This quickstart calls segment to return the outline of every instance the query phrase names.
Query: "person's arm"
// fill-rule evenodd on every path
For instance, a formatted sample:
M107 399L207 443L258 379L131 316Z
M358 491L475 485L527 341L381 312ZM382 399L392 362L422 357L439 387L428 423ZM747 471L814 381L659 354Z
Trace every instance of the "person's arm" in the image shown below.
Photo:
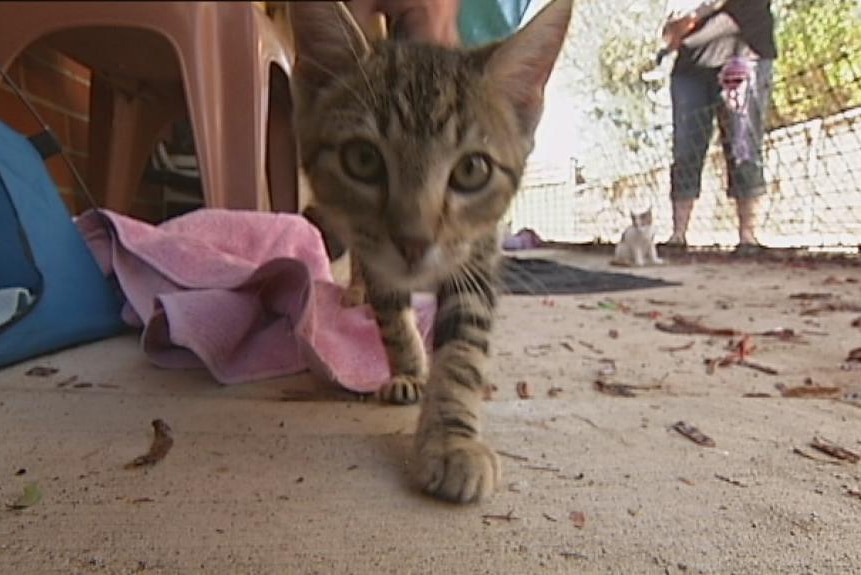
M387 16L400 36L410 40L453 46L459 44L458 15L461 0L352 0L346 4L361 27L366 31L373 26L374 14L382 13ZM388 30L390 36L395 30Z
M727 2L726 0L708 0L703 2L695 9L687 13L681 15L677 15L666 22L662 32L662 36L667 43L669 48L673 50L677 49L681 46L684 39L695 30L696 26L701 22L722 9Z
M727 13L721 12L709 20L698 30L688 35L681 41L681 45L690 48L694 48L702 46L716 39L737 34L741 31L738 23Z
M450 46L460 45L460 39L458 25L458 16L460 4L460 0L381 0L383 11L390 15L393 22L393 32L404 38L415 41L435 43Z

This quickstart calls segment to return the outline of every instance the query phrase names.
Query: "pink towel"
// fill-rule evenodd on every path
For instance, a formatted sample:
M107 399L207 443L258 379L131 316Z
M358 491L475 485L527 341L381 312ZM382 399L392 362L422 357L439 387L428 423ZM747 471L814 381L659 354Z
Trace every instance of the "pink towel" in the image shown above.
M127 301L122 315L130 325L143 327L142 348L156 365L167 368L207 367L220 383L237 383L293 374L310 369L318 376L358 392L372 392L389 378L389 370L378 330L368 307L342 308L340 302L342 288L333 282L322 238L316 228L300 215L202 209L155 226L105 210L88 212L76 221L104 273L115 273ZM418 306L421 330L428 339L433 314L432 301Z

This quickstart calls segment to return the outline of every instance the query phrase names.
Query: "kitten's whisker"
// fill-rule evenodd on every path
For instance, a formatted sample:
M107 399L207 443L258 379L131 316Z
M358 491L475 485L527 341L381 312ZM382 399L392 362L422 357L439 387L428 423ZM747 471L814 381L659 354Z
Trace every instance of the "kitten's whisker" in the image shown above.
M469 290L465 289L465 286L469 286L476 290L477 288L475 283L466 272L470 271L465 266L458 269L457 273L454 276L455 284L457 288L456 292L456 296L460 305L466 305L467 303L464 297ZM472 318L473 324L475 327L475 319Z
M459 269L463 272L464 279L472 287L475 293L481 293L482 291L481 280L478 278L483 278L485 283L492 283L491 274L485 270L481 269L470 262ZM479 321L477 316L473 316L472 321L474 327L480 327L478 324Z
M366 109L366 111L372 114L373 110L366 100L362 98L361 94L348 84L342 77L338 75L331 69L327 67L315 59L307 56L302 56L302 60L314 66L319 70L334 79L336 83L348 91L351 95L355 96L356 100Z
M481 270L480 270L469 263L461 268L466 283L476 292L480 292L481 286L480 287ZM484 276L486 282L488 278Z
M368 89L368 92L374 100L375 105L377 103L376 99L376 95L373 89L369 78L362 65L362 59L358 53L354 44L350 40L351 34L346 28L347 24L341 19L338 19L340 28L353 55L357 68L361 75Z
M518 266L506 266L505 269L507 273L506 276L514 280L527 291L529 295L538 295L545 296L549 295L549 290L546 284L532 274Z
M480 280L487 284L496 285L499 283L490 271L482 268L473 262L469 262L466 267L468 271L473 277L477 288L481 286L477 285Z

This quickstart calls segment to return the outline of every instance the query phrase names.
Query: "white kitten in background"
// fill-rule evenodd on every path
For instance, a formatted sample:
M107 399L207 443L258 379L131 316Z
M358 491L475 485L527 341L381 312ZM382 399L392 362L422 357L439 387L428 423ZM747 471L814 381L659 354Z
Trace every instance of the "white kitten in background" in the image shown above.
M611 263L615 265L628 266L641 266L649 264L660 265L664 261L658 257L654 241L655 233L652 227L652 217L651 208L640 214L631 213L632 223L623 233L622 237L615 250L615 255Z

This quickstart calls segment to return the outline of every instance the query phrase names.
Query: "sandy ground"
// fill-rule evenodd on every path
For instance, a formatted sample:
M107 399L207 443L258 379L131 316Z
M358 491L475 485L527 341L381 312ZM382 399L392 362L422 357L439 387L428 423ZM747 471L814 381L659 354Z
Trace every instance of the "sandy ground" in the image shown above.
M861 269L825 265L812 268L774 264L729 263L666 266L641 273L683 282L679 287L581 296L503 297L491 377L498 389L486 404L486 438L503 453L504 483L490 501L464 508L439 503L416 493L404 475L417 409L379 406L300 377L258 384L222 388L203 372L165 372L148 365L132 335L76 349L0 371L0 502L13 503L29 481L40 485L42 501L20 511L0 509L0 574L85 573L394 573L845 574L861 572L861 464L840 461L807 446L816 436L861 453L861 410L850 394L861 387L861 372L840 369L850 350L861 345L861 329L850 324L861 312L828 311L804 316L801 312L836 300L860 303ZM728 337L668 334L654 328L675 313L700 318L704 325L756 332L789 327L802 337L798 342L758 336L751 360L778 370L777 376L734 364L708 374L703 360L727 355ZM162 418L173 428L175 444L164 460L150 469L124 470L124 465L148 449L153 419ZM836 399L783 398L775 385L802 386L809 377L813 385L843 387ZM714 440L715 447L700 446L670 428L677 421L689 422ZM635 385L632 398L598 392L594 383L602 369L607 383ZM555 255L583 267L607 269L605 258L572 253ZM832 300L790 299L799 292L830 292ZM45 378L25 374L34 365L59 369ZM519 399L515 386L526 381L534 397Z

